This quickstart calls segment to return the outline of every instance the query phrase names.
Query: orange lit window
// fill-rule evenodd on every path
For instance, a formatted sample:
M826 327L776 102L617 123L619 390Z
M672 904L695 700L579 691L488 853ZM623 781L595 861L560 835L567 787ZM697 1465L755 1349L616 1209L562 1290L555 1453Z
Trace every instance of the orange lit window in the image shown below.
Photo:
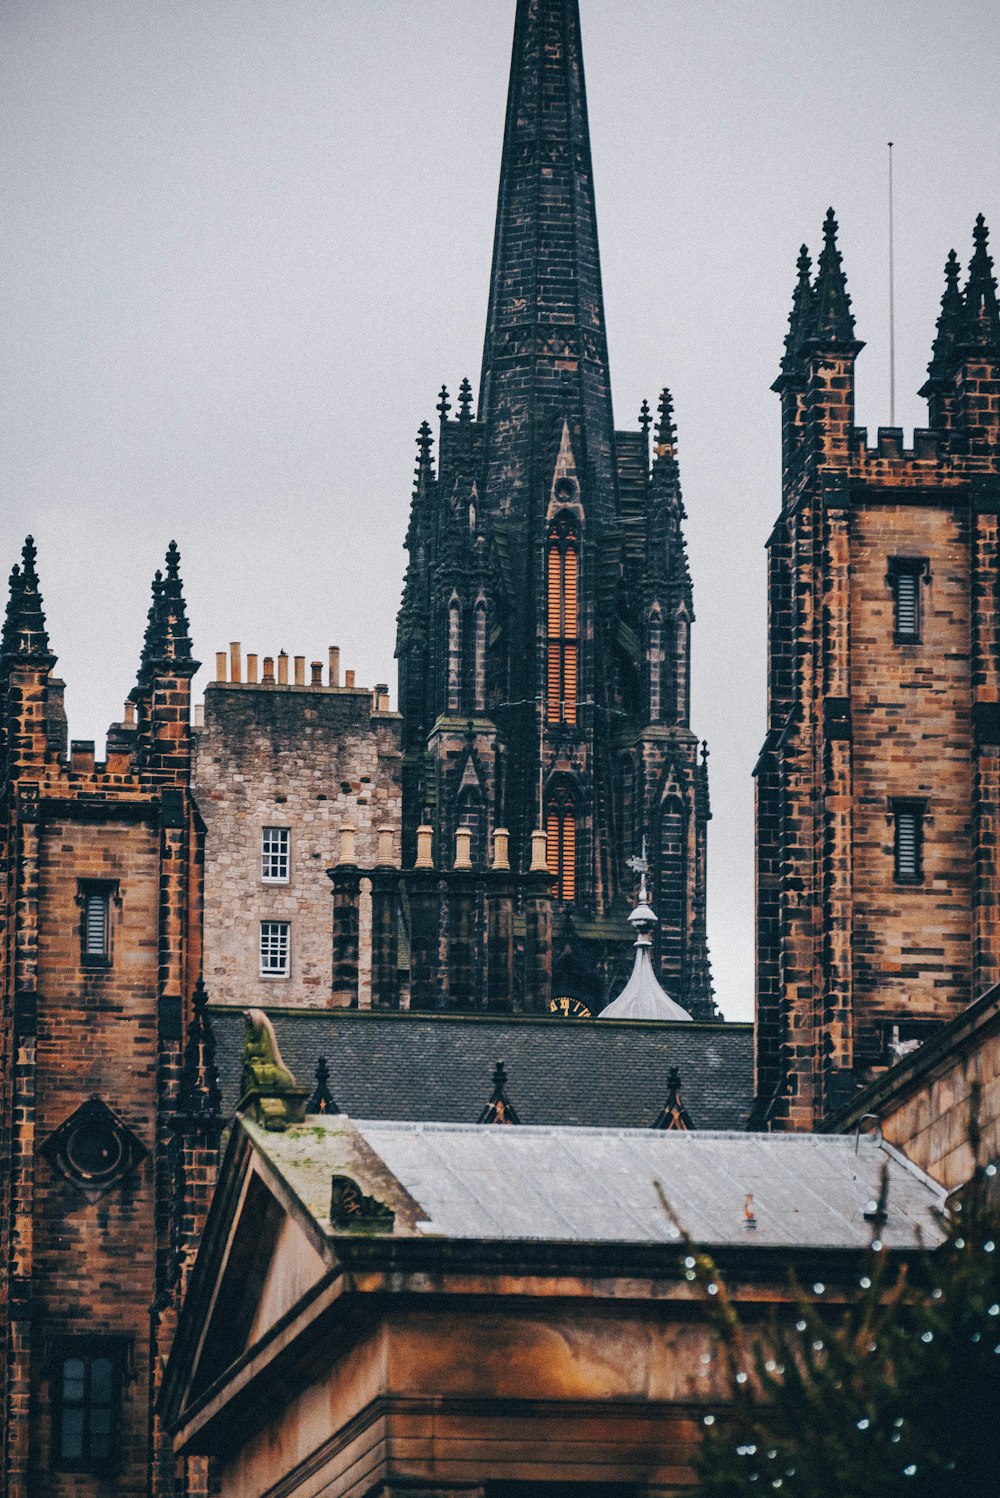
M546 810L547 856L549 871L555 881L555 897L560 900L573 901L575 894L576 824L573 798L570 788L563 786L557 788L549 797Z
M572 519L565 514L558 517L549 528L547 540L547 721L575 724L577 720L579 551L578 533Z

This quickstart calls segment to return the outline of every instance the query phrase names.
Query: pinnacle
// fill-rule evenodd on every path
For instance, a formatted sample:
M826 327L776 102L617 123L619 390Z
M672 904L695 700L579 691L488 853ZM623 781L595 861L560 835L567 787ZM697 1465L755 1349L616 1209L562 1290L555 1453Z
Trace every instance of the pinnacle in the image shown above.
M998 307L996 282L993 272L993 260L988 251L989 231L982 213L977 216L973 231L974 251L970 262L961 321L956 340L961 347L987 350L994 358L1000 358L1000 311Z
M188 1028L178 1098L178 1112L181 1117L202 1119L210 1123L221 1122L222 1102L218 1074L215 1063L215 1040L207 1010L208 998L203 979L199 976L192 997L192 1017Z
M644 398L641 404L639 415L639 425L643 435L647 435L652 423L652 417L648 401Z
M819 258L815 285L813 291L814 326L810 332L810 341L823 345L853 344L855 340L855 325L837 240L838 226L832 206L827 212L823 227L824 245Z
M805 344L812 330L814 297L811 276L812 261L808 247L802 244L797 261L797 278L781 364L782 375L800 373Z
M463 423L471 422L472 387L469 380L466 376L461 382L459 390L459 421Z
M180 570L180 553L175 541L171 541L165 557L166 574L157 569L152 581L151 599L137 680L140 687L147 685L166 668L168 673L184 662L184 675L191 675L198 667L192 659L192 651Z
M959 288L960 266L956 252L953 248L949 253L945 266L945 289L941 301L941 305L928 373L931 379L946 378L952 371L952 357L957 335L962 321L963 298Z
M21 565L13 568L10 577L10 589L0 648L4 659L15 656L41 658L49 656L49 645L36 567L37 553L33 537L28 535L23 546Z
M440 416L441 422L444 423L447 419L451 406L447 387L443 384L439 393L439 400L436 408Z
M672 397L668 388L664 386L658 406L658 418L656 440L658 455L666 448L672 448L676 441L676 429L673 418L674 410Z
M418 451L417 463L414 473L414 488L419 491L433 476L431 450L434 441L429 423L424 419L419 428L416 440Z

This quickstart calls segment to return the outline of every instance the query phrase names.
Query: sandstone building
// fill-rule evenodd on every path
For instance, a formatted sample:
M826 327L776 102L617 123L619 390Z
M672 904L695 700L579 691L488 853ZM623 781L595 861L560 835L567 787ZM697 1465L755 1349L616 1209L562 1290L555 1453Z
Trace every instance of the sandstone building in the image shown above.
M783 503L769 542L768 732L757 768L757 1074L759 1122L809 1129L898 1053L982 995L1000 976L1000 611L1000 316L985 223L979 217L965 286L952 251L926 385L930 425L905 449L900 429L880 429L875 447L854 423L854 366L859 350L831 209L815 279L804 247L777 389L782 405Z
M696 1018L714 1013L704 922L708 773L690 722L690 645L693 614L671 400L665 391L655 426L645 403L635 430L616 431L613 418L577 0L520 0L517 10L478 410L466 379L454 407L441 390L436 462L430 426L422 426L407 545L409 556L397 641L404 734L403 865L415 864L418 825L432 828L435 865L447 872L459 830L468 836L469 862L457 900L474 899L477 874L489 868L495 833L503 828L517 922L538 889L531 833L544 831L554 900L552 990L516 988L514 1007L560 1005L564 1013L597 1013L628 973L623 937L629 858L648 848L653 903L660 920L655 958L664 987ZM446 880L437 917L442 949L466 916L451 909ZM490 939L482 900L470 939L484 950Z
M138 678L123 722L110 728L105 761L96 762L93 742L67 742L63 695L45 627L31 538L13 575L0 649L0 1175L0 1489L6 1498L60 1498L84 1494L204 1493L203 1470L178 1468L152 1409L173 1330L176 1309L214 1184L221 1119L203 991L199 986L203 827L190 791L190 680L194 672L176 549L171 545L164 577L157 572Z
M225 653L217 658L216 680L206 688L203 713L194 733L193 788L205 825L204 973L214 1001L245 1006L329 1006L334 1000L332 892L328 871L335 862L396 869L400 861L400 716L390 711L387 687L356 687L352 671L340 685L339 650L331 648L326 682L321 661L311 662L307 681L304 657L285 657L247 658L245 671L239 646L232 646L228 668ZM364 884L357 875L355 915L359 925L353 1002L371 1005L371 883L382 876L376 872Z

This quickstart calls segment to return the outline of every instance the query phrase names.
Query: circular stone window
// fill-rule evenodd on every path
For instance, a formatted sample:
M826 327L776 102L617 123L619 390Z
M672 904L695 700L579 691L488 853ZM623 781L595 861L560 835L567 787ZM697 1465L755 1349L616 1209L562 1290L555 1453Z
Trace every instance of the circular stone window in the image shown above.
M121 1167L126 1147L119 1133L110 1120L93 1116L80 1121L68 1132L65 1143L65 1153L68 1164L83 1180L98 1182L113 1176Z
M555 496L560 502L569 503L576 499L578 491L578 485L572 480L564 476L558 479L555 485Z

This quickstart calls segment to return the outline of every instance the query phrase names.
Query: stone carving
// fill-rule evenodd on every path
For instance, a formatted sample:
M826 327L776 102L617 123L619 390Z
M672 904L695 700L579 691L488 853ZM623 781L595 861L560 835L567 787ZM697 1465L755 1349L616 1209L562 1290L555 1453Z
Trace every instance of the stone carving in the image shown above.
M335 1175L332 1179L330 1218L332 1226L359 1233L371 1233L392 1232L396 1214L388 1205L375 1198L364 1194L357 1182L347 1176Z
M279 1132L304 1120L308 1089L299 1086L290 1070L284 1064L272 1022L261 1009L244 1010L245 1027L244 1050L239 1111L246 1113L266 1129Z

